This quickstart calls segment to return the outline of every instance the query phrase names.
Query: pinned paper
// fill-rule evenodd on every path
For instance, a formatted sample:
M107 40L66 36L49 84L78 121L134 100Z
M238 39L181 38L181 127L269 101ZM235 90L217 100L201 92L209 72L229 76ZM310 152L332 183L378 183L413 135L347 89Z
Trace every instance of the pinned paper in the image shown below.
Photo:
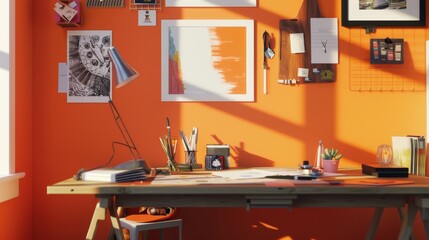
M68 85L67 87L68 81L68 67L67 63L59 63L58 66L58 92L61 93L67 93Z
M298 68L298 77L303 77L308 78L309 70L308 68Z
M291 53L305 53L305 46L304 37L304 33L292 33L291 32L290 37Z
M311 28L311 64L337 64L339 52L338 51L338 22L337 18L310 18Z

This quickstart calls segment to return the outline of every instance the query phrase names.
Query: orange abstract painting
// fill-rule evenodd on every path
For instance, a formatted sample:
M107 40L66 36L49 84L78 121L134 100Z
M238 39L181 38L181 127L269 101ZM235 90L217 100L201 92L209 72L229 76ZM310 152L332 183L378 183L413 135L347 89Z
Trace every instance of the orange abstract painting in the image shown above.
M245 20L247 25L235 24L233 20L213 21L207 20L203 21L187 20L166 20L162 23L169 23L163 26L163 65L168 69L163 69L163 100L186 101L253 101L254 88L253 77L253 21Z

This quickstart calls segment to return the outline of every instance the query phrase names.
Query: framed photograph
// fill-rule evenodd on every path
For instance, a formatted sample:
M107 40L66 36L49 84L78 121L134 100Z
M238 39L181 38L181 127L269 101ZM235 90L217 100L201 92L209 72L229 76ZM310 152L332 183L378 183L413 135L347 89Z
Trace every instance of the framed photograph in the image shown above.
M426 0L342 0L342 26L351 27L355 26L357 27L380 26L426 26Z
M112 31L67 31L67 47L68 81L67 102L108 102L111 95L111 91L112 85L111 81L112 77L111 72L111 63L108 54L108 50L112 43Z
M254 101L254 20L163 20L161 34L161 72L161 101L235 101L250 102Z
M256 7L256 0L166 0L166 7Z

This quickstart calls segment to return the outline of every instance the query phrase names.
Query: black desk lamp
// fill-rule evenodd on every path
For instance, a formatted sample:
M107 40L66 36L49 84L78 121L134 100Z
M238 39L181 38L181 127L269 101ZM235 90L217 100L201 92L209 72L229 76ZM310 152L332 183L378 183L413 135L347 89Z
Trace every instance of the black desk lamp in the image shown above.
M147 174L150 172L151 168L148 162L142 159L140 154L119 113L117 109L109 95L109 105L111 109L116 124L125 142L112 142L113 153L109 161L103 165L89 170L81 169L78 172L73 178L81 179L82 173L99 168L105 167L113 160L115 152L114 144L118 144L127 147L133 157L133 159L122 163L115 166L114 168L126 169L143 168ZM126 63L121 57L115 47L109 47L108 54L114 67L116 72L116 88L119 88L129 83L138 77L139 73Z

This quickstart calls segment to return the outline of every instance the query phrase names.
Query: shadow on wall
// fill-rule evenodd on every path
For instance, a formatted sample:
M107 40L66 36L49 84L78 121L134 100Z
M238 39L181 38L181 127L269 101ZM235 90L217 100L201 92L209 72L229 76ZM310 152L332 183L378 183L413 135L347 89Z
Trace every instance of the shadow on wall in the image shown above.
M274 167L274 161L268 159L251 153L245 150L245 143L240 141L239 146L230 146L231 150L231 155L230 153L231 160L235 161L236 166L239 168L263 167ZM215 140L218 144L226 144L216 135L211 135Z

